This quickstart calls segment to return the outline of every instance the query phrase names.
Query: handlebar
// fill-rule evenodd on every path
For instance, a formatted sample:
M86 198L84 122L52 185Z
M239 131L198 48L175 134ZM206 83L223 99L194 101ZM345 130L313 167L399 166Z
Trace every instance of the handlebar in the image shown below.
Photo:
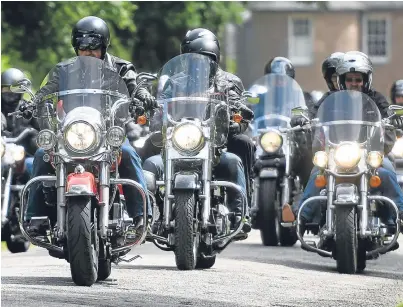
M36 129L32 128L27 128L23 130L17 137L13 138L9 138L5 137L4 139L5 143L18 143L24 139L26 137L32 133L37 131Z

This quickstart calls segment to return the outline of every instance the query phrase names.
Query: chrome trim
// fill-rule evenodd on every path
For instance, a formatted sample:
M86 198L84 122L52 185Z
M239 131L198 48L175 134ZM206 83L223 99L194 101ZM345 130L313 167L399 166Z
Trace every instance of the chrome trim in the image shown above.
M49 99L53 97L57 97L61 96L77 94L102 94L110 96L123 98L127 98L127 96L118 92L114 91L110 91L97 89L71 89L73 90L68 90L57 92L51 93L43 97L41 100L42 101Z

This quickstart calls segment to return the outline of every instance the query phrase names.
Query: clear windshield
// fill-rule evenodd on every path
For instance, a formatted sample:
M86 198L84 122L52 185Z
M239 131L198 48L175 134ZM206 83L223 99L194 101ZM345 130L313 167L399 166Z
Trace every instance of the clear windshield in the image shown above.
M218 65L210 58L204 55L193 53L187 53L173 58L164 65L158 75L159 79L157 98L158 102L163 105L163 125L168 126L174 125L183 120L195 120L213 129L210 131L212 140L218 145L222 144L226 140L229 124L228 106L226 102L227 98L226 94L215 91L215 79L218 69Z
M110 111L116 110L115 121L123 123L129 116L129 95L127 87L124 81L119 75L115 68L111 66L108 62L89 56L82 56L72 58L64 62L60 63L49 72L42 84L41 88L37 94L40 94L41 101L51 102L55 109L55 115L59 121L62 121L69 112L79 107L87 107L98 110L104 115Z
M381 124L381 116L378 108L374 101L367 95L363 93L355 91L339 91L330 95L323 101L318 110L317 117L313 126L313 132L314 140L313 147L314 151L327 149L335 146L343 142L353 142L357 143L371 151L378 151L383 152L384 137L383 136L383 128Z
M211 115L210 103L214 100L224 100L225 96L214 92L214 82L216 73L218 68L217 64L208 57L200 54L192 53L177 56L166 63L162 68L159 74L159 81L157 97L160 103L164 103L164 113L168 115L173 121L179 121L184 118L190 118L202 120L208 119Z
M288 127L292 114L292 110L298 108L306 109L305 101L302 89L296 81L287 75L268 74L255 81L248 91L252 93L253 97L248 99L251 108L254 112L254 119L252 126L255 134L257 133L257 129L262 129L270 127Z

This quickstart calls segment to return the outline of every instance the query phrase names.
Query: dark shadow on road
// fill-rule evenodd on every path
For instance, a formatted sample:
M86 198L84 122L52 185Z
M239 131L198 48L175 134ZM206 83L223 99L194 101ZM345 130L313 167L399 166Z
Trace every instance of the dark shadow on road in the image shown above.
M71 277L53 277L31 276L27 277L21 276L2 276L1 279L1 283L6 285L9 284L36 285L34 286L76 286L72 280Z
M114 269L123 269L142 270L147 270L158 271L162 270L169 271L180 271L174 266L168 266L150 265L131 265L119 264L118 266L114 266L113 270Z
M244 243L236 245L236 250L229 250L218 256L222 258L241 260L262 263L282 265L291 268L338 274L336 266L336 260L320 256L314 253L311 253L301 250L299 246L289 247L268 247L257 244ZM384 261L384 267L371 267L372 260L367 261L367 269L357 275L390 279L395 280L403 280L403 270L397 269L392 272L393 268L396 264L400 255L388 255L390 259L382 259L382 255L377 261ZM252 255L248 253L252 249L257 252ZM392 257L397 261L391 261L390 257ZM294 255L294 259L290 258Z

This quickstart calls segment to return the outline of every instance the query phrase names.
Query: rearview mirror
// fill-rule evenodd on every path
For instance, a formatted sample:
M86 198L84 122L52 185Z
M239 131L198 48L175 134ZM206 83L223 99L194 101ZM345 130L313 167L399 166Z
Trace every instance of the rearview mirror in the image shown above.
M19 93L21 94L28 93L33 99L34 95L31 90L31 87L32 85L30 80L26 78L23 79L10 86L10 91L14 93Z
M394 105L390 105L392 106L389 106L389 109L395 112L395 114L399 116L403 116L403 106Z

